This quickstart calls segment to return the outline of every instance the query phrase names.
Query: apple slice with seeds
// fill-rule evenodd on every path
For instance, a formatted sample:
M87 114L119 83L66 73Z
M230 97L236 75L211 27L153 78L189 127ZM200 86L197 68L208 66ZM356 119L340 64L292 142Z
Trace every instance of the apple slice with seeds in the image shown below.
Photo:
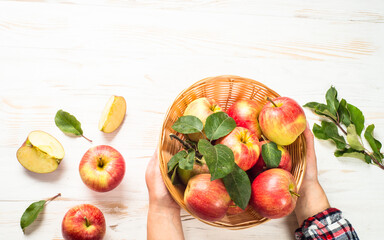
M64 157L64 150L62 146L59 141L49 134L45 132L41 131L32 131L28 136L26 140L23 144L18 150L16 155L18 160L22 166L29 170L33 172L40 173L48 173L56 170L61 161Z
M109 133L115 131L121 124L124 118L126 111L126 102L123 96L111 96L103 110L99 123L99 130L104 131L102 132Z

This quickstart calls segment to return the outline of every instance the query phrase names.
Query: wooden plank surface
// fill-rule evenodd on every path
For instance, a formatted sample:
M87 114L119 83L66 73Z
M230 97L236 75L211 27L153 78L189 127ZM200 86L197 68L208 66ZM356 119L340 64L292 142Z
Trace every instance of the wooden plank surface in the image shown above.
M208 76L230 74L253 78L265 84L282 95L293 97L301 104L311 101L324 101L325 91L333 84L339 91L339 95L360 108L365 114L367 124L376 123L375 136L384 140L384 67L384 5L382 1L248 1L200 1L0 1L0 150L2 154L0 176L2 184L0 199L0 239L61 239L61 219L71 206L82 203L92 203L104 211L107 221L107 239L145 239L148 199L144 176L146 165L157 144L164 114L178 93L196 81ZM354 159L334 157L331 143L315 140L320 173L319 178L328 196L332 206L340 208L355 227L361 239L379 239L384 233L381 222L384 209L380 205L384 200L384 190L381 186L384 176L382 170ZM87 149L97 144L108 144L119 150L126 159L127 169L123 183L115 190L102 194L91 191L82 182L78 173L78 163ZM28 172L18 163L15 154L31 130L44 130L58 138L67 153L57 171L43 176ZM203 224L183 212L182 220L186 239L292 239L297 225L294 215L267 223L251 229L236 231L222 230ZM122 126L116 133L104 134L97 130L97 124L103 107L111 94L123 95L127 101L127 114ZM85 135L94 140L93 145L80 138L72 138L65 135L55 126L53 119L58 109L69 111L81 121ZM49 205L33 225L23 234L19 226L19 220L22 213L31 202L52 196L59 192L64 196ZM311 125L319 120L307 110L307 117Z

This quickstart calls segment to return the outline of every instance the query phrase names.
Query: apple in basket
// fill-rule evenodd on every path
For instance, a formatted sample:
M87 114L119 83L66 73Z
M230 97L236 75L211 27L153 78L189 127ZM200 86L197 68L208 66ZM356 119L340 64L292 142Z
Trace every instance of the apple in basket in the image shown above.
M185 116L190 115L194 116L200 119L204 126L208 116L212 114L217 112L222 111L222 109L215 100L203 97L204 98L199 98L193 101L189 104L185 110L183 115ZM205 137L200 133L195 133L191 134L188 134L189 139L196 142L200 139Z
M283 217L289 215L294 209L296 205L297 197L298 197L296 183L291 173L285 170L277 168L273 168L263 172L259 175L255 179L252 184L252 191L250 203L259 214L264 217L274 219Z
M238 127L243 127L249 129L259 140L261 137L261 131L258 120L259 114L263 106L263 105L256 101L250 100L239 100L234 103L228 108L227 113L228 115L234 119Z
M230 148L234 152L235 161L238 166L245 171L249 170L251 168L255 165L258 160L260 153L259 141L256 136L251 133L248 129L241 127L236 127L231 133L226 136L222 138L217 140L216 144L223 144Z
M210 180L211 176L210 174L199 174L190 179L184 193L184 201L186 205L188 210L198 217L204 220L209 221L216 221L221 219L225 216L230 204L231 199L221 179L217 179L213 181Z
M296 101L290 98L286 97L279 97L272 100L268 98L270 102L266 103L263 107L259 115L259 123L263 134L271 141L275 142L276 144L285 146L290 144L294 142L301 133L305 130L306 126L306 119L304 111Z

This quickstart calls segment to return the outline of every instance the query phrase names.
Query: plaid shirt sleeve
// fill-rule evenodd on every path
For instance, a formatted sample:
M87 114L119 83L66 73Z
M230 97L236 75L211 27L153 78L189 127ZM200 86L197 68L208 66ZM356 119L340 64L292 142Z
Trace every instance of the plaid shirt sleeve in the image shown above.
M354 229L348 220L342 217L341 211L335 208L329 208L305 220L302 226L295 231L295 236L296 240L306 240L310 239L323 240L331 240L329 239L344 240L350 239L354 240L359 239Z

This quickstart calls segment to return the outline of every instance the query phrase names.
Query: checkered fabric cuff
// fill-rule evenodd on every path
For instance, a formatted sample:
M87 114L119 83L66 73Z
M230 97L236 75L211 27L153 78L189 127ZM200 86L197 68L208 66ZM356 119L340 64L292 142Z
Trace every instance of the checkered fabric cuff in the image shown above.
M323 239L330 240L330 239L343 240L351 239L354 240L359 239L354 229L347 219L342 217L341 211L335 208L329 208L305 220L302 226L295 231L295 238L298 240L316 239L323 240Z

